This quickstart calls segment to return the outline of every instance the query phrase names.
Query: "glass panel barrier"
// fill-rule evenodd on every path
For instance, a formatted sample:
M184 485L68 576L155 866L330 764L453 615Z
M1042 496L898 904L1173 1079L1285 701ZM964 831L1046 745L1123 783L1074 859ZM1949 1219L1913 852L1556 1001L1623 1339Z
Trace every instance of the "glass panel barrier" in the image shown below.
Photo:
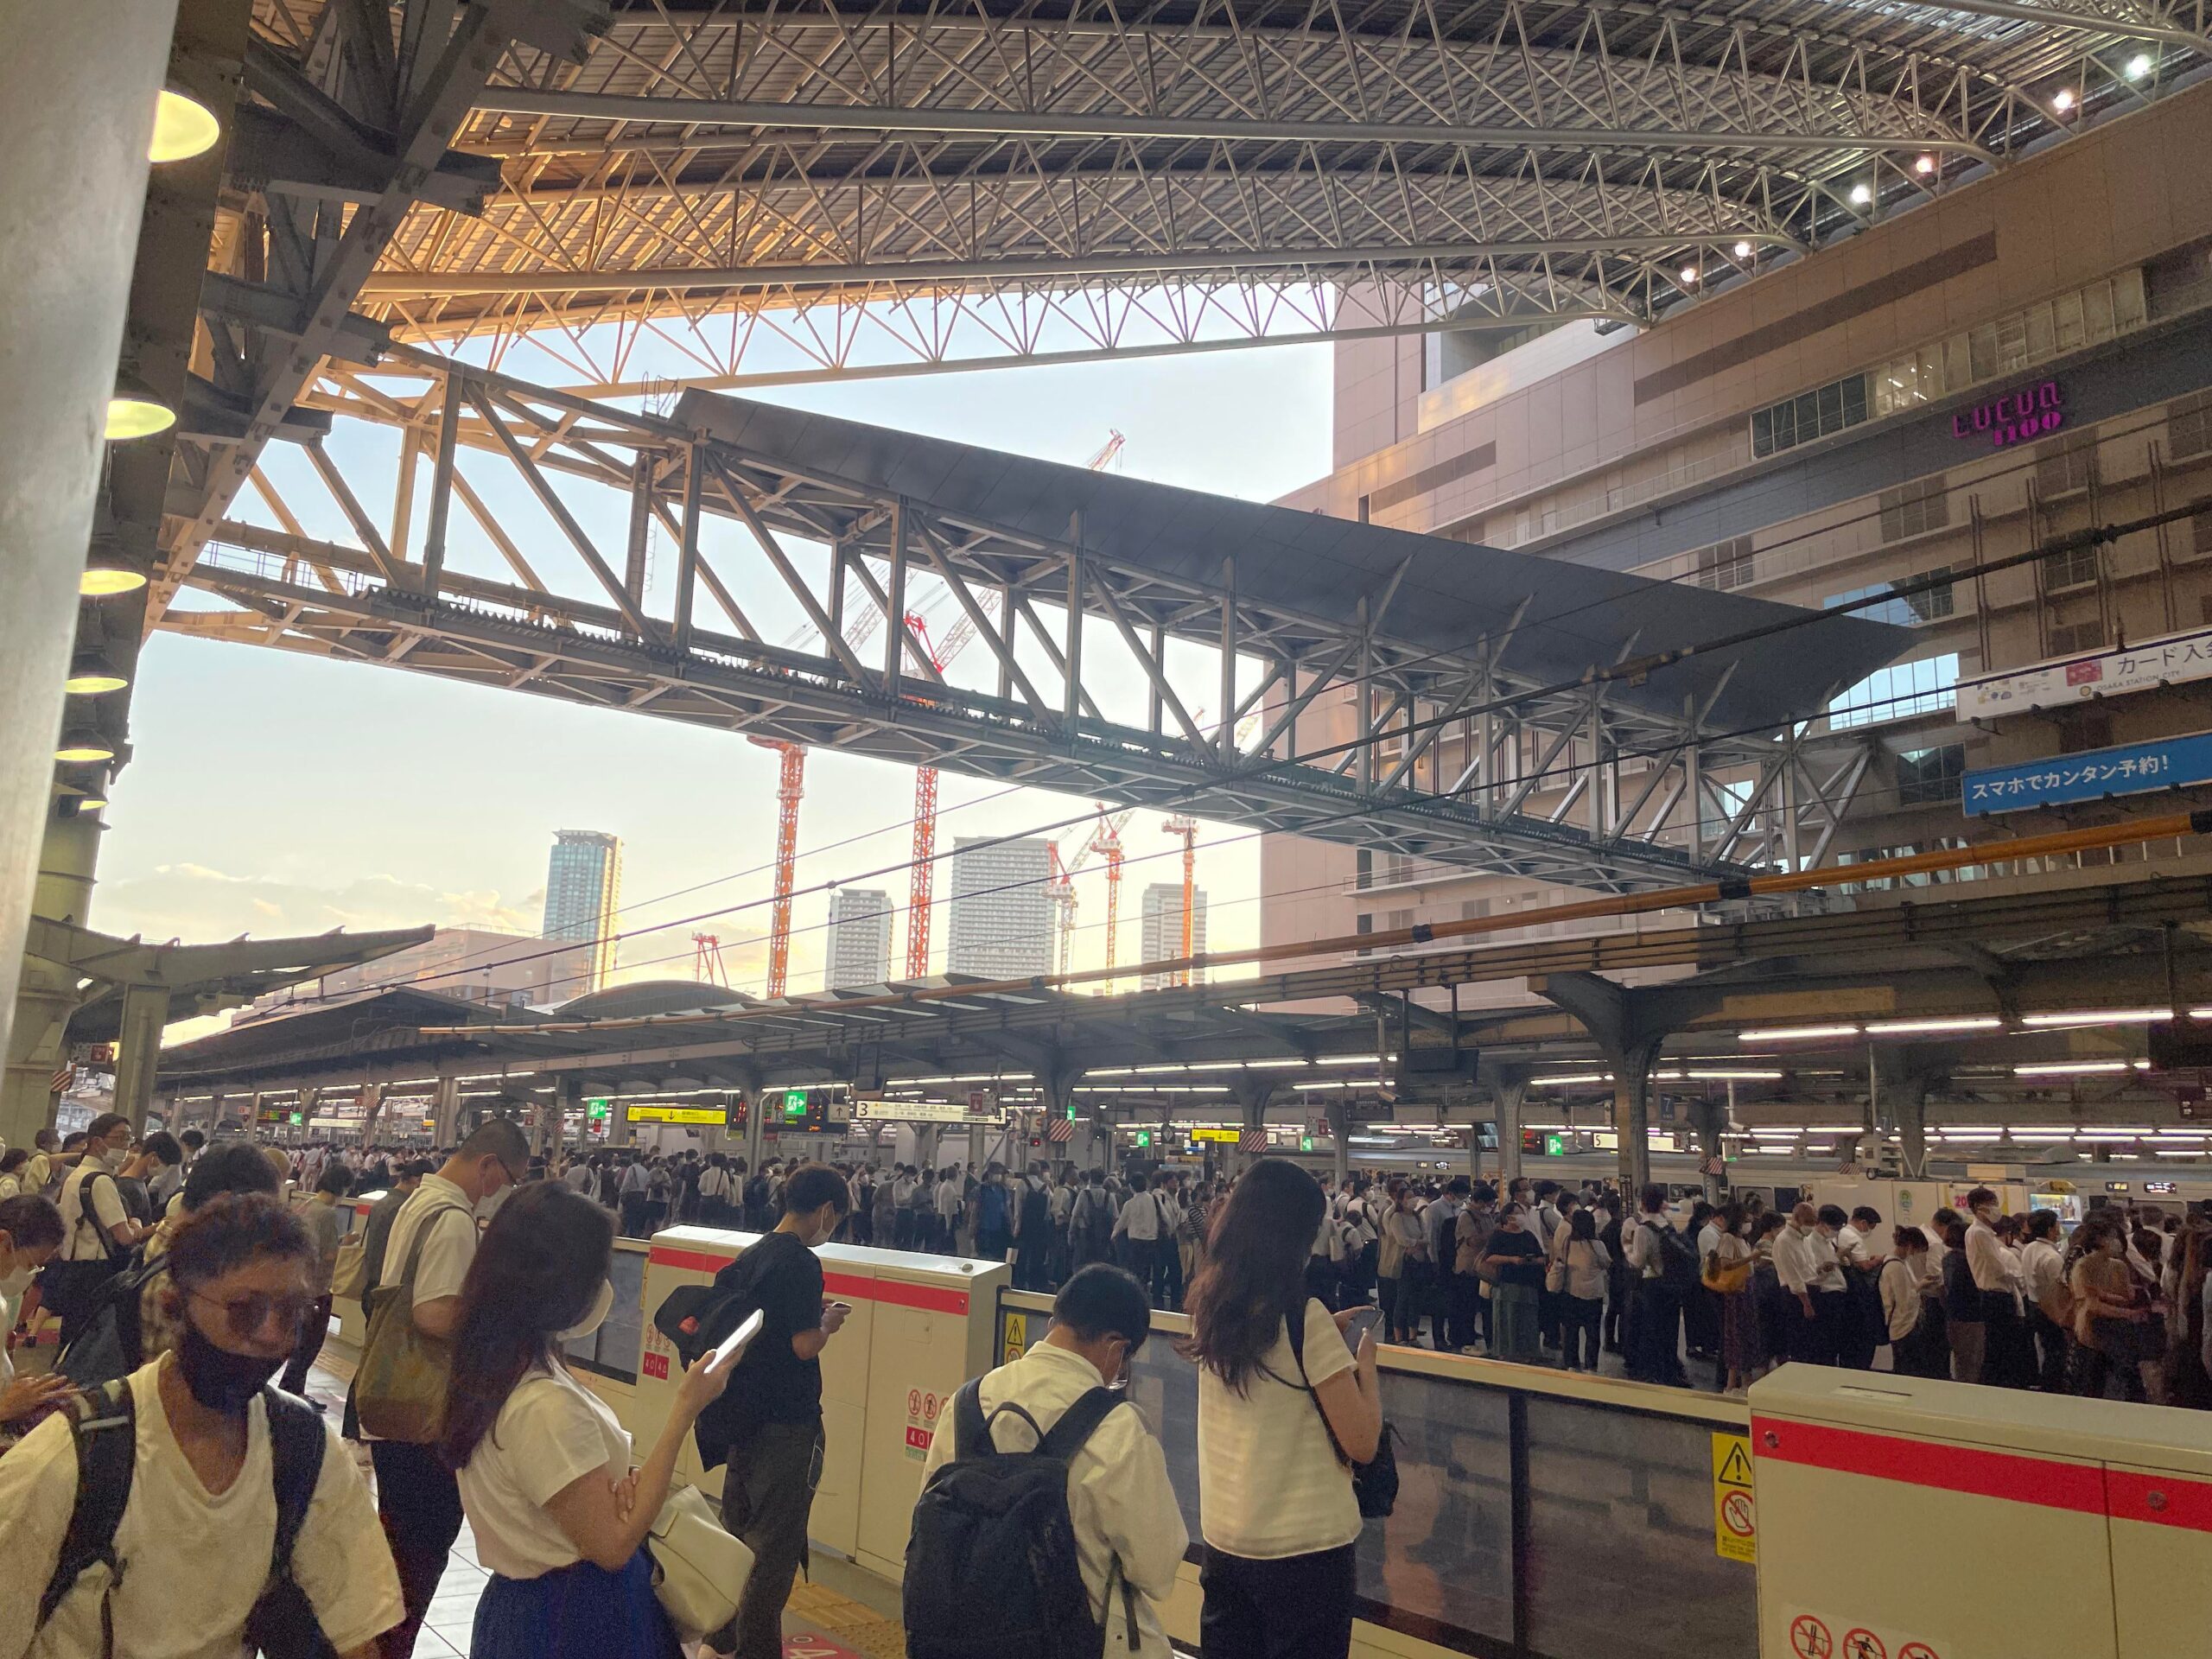
M1684 1395L1685 1416L1649 1408L1649 1390L1622 1384L1620 1403L1508 1384L1485 1361L1397 1360L1385 1351L1385 1411L1396 1431L1401 1493L1393 1516L1369 1522L1358 1544L1360 1618L1479 1659L1757 1659L1755 1569L1715 1554L1711 1465L1713 1433L1744 1431L1748 1416L1739 1405ZM1189 1531L1199 1538L1196 1370L1174 1350L1187 1321L1161 1313L1133 1369L1129 1392L1159 1435ZM1025 1321L1014 1341L1037 1340L1050 1323L1046 1299L1012 1293L1001 1302L999 1351L1005 1352L1009 1313Z

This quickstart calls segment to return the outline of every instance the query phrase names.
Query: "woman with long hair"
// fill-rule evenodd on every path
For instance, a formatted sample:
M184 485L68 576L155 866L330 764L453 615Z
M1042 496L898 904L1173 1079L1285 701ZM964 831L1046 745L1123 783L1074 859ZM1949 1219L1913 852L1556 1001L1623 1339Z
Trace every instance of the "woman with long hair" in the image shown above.
M1340 1335L1357 1310L1332 1317L1306 1289L1305 1264L1326 1205L1319 1185L1303 1169L1281 1158L1259 1160L1233 1186L1187 1300L1192 1332L1182 1351L1198 1364L1201 1529L1205 1546L1200 1643L1207 1659L1344 1659L1350 1647L1356 1573L1353 1551L1363 1524L1351 1479L1351 1465L1374 1458L1382 1432L1373 1329L1364 1332L1355 1357Z
M460 1295L442 1452L454 1470L481 1563L492 1575L475 1612L471 1659L681 1659L677 1636L656 1599L644 1538L669 1494L677 1452L702 1409L721 1392L738 1354L716 1365L711 1353L689 1367L656 1443L633 1473L632 1440L611 1412L567 1370L562 1345L595 1329L610 1310L613 1220L606 1211L562 1183L541 1182L518 1188L486 1229Z

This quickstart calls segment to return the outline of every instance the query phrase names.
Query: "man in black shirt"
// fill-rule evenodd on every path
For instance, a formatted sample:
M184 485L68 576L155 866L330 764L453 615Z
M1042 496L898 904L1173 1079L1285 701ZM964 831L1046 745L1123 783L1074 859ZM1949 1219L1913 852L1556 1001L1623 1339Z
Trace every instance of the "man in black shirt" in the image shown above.
M774 1230L716 1275L715 1290L740 1292L743 1301L764 1313L764 1325L735 1369L724 1393L700 1415L696 1436L703 1468L726 1463L721 1514L724 1526L753 1551L754 1567L735 1618L702 1645L702 1656L736 1654L739 1659L781 1659L783 1611L806 1552L808 1519L823 1455L819 1354L850 1312L847 1304L823 1300L824 1278L814 1249L834 1234L850 1208L849 1189L842 1176L818 1163L793 1169L784 1186L784 1214Z

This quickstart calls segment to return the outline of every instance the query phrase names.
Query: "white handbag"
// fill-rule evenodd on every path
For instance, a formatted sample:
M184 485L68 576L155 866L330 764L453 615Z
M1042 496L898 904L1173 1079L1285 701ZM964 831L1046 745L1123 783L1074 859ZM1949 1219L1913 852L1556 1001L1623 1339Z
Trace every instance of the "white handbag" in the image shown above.
M673 1489L652 1523L646 1543L654 1562L653 1582L656 1594L680 1635L694 1639L723 1627L734 1618L753 1569L754 1558L748 1546L724 1529L705 1496L693 1486Z

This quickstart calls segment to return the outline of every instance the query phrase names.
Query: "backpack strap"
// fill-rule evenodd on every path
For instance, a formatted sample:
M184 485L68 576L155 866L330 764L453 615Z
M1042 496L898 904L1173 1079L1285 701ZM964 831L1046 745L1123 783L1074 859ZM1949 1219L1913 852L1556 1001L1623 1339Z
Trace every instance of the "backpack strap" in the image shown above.
M1307 1307L1314 1299L1309 1299L1298 1308L1295 1317L1286 1317L1286 1332L1299 1373L1300 1385L1313 1402L1332 1449L1338 1459L1347 1467L1355 1467L1354 1462L1345 1452L1307 1375L1303 1357L1304 1324Z
M1128 1402L1125 1392L1101 1386L1090 1389L1064 1412L1049 1433L1040 1436L1039 1452L1062 1461L1070 1460L1083 1447L1101 1421L1116 1408Z
M36 1627L43 1628L86 1571L105 1563L111 1577L101 1605L102 1659L111 1659L114 1650L111 1598L123 1579L125 1566L114 1554L115 1538L129 1500L135 1464L137 1404L127 1377L73 1396L67 1408L78 1470L75 1500L54 1569L40 1601Z
M955 1457L989 1457L997 1453L980 1402L981 1376L969 1380L956 1395L954 1403Z
M289 1577L293 1550L318 1485L327 1441L321 1414L311 1404L270 1385L262 1390L270 1446L276 1518L270 1571L271 1581Z

